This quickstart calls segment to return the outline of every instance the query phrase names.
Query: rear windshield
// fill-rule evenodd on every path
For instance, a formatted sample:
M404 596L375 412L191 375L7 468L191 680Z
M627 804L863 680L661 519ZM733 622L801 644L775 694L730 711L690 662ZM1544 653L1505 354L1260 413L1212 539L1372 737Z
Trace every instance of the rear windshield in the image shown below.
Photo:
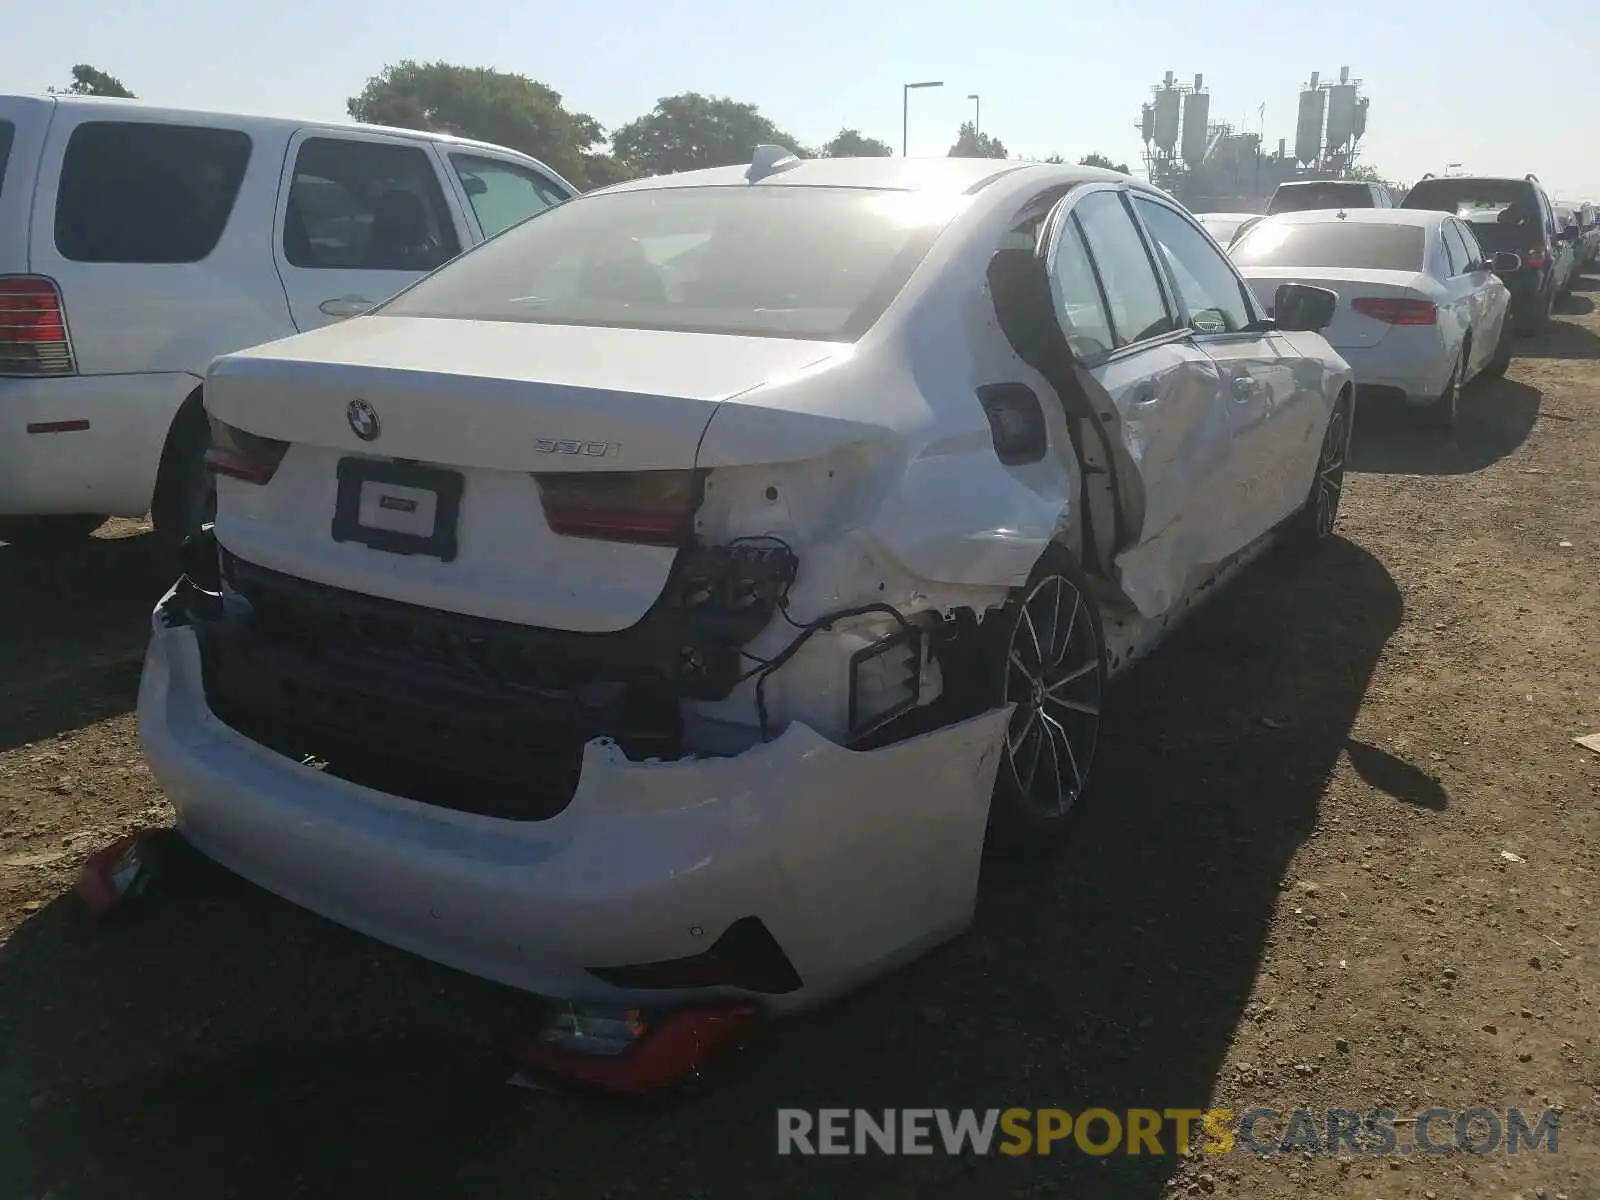
M9 155L14 138L14 127L12 123L0 119L0 193L3 193L6 170Z
M1331 221L1311 224L1268 222L1251 229L1230 251L1230 256L1239 267L1255 266L1420 271L1424 263L1425 231L1421 226Z
M654 188L587 195L550 208L462 256L378 309L388 315L645 329L841 341L856 341L880 317L966 198L886 190L780 186L703 186Z
M1531 225L1540 223L1538 204L1531 187L1520 181L1464 180L1423 181L1414 186L1406 196L1404 208L1447 212L1474 225Z
M1364 184L1331 182L1279 187L1269 205L1269 213L1300 211L1345 207L1374 207L1370 189Z

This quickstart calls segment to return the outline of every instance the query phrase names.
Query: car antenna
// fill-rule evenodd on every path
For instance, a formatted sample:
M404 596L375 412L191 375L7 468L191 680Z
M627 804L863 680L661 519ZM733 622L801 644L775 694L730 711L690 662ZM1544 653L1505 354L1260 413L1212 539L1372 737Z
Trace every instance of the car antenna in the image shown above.
M757 182L769 176L792 168L802 161L793 151L781 145L763 144L755 147L751 163L745 174L746 180L752 183Z

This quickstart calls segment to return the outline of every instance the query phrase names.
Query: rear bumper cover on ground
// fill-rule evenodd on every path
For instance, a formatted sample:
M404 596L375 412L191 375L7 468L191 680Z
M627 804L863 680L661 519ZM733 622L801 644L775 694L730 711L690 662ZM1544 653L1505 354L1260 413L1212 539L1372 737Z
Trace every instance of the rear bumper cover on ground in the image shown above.
M196 635L157 610L139 697L140 730L151 768L178 811L181 830L200 851L269 891L354 929L447 965L542 995L593 1002L679 1003L732 994L755 994L775 1013L808 1006L915 956L967 927L973 912L989 800L1009 711L1003 708L879 750L848 751L800 724L736 757L636 764L601 740L586 745L577 793L562 813L543 821L512 821L437 808L360 787L273 753L224 726L206 707ZM605 983L589 969L655 963L701 955L734 923L752 916L763 924L798 974L801 986L778 996L713 988L639 991Z

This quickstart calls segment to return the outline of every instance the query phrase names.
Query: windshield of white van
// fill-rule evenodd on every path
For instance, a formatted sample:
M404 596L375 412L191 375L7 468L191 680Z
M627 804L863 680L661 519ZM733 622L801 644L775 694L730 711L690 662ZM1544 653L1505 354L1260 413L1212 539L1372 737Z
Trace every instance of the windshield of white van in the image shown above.
M967 197L857 188L740 185L647 188L580 196L524 221L450 263L374 311L383 315L608 327L855 342L878 320Z
M14 126L9 122L0 120L0 193L3 193L6 168L14 136Z

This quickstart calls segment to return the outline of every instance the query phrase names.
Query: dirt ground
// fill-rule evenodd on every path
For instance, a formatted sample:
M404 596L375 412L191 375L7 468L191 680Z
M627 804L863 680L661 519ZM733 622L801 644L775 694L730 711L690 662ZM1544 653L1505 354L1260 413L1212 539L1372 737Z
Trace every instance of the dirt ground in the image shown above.
M985 887L975 928L955 943L852 998L773 1031L712 1086L672 1106L645 1109L507 1087L503 1050L528 1024L526 998L386 949L212 870L156 893L114 925L95 928L65 892L83 855L121 831L172 817L141 758L132 711L149 607L163 585L139 526L109 526L76 562L48 571L0 550L0 1053L0 1199L331 1195L626 1197L1294 1196L1600 1198L1600 927L1596 920L1600 762L1571 739L1600 729L1600 280L1587 279L1548 335L1522 343L1509 379L1470 388L1454 440L1362 411L1340 537L1309 567L1271 559L1252 569L1117 689L1095 797L1067 850ZM1253 1107L1562 1108L1558 1153L1372 1159L1206 1155L820 1159L776 1156L776 1108L783 1107Z

